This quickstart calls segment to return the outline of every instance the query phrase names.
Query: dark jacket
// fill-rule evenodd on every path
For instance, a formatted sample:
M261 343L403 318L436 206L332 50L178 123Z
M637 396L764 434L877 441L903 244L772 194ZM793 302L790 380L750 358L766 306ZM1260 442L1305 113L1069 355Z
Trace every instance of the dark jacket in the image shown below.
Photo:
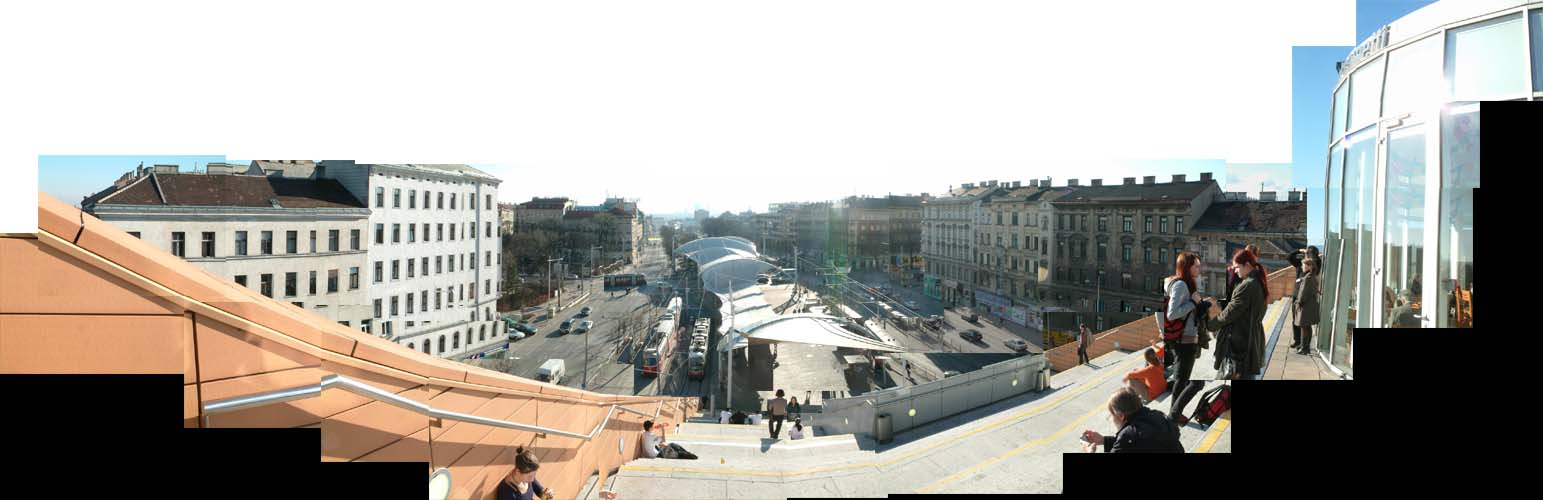
M1319 306L1320 291L1317 272L1301 275L1297 281L1293 312L1296 326L1310 326L1318 323L1320 313Z
M1107 453L1184 453L1183 447L1180 442L1177 428L1164 413L1143 406L1115 436L1105 436L1103 445Z
M1262 365L1265 336L1262 322L1266 309L1263 285L1254 276L1244 280L1234 289L1228 304L1207 326L1213 331L1219 332L1217 337L1219 342L1226 342L1238 373L1247 375L1257 373Z

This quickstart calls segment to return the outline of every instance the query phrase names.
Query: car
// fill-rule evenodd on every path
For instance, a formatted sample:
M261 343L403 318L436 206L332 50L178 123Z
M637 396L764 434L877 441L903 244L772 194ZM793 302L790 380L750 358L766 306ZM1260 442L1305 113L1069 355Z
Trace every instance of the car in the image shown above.
M915 309L919 309L919 304L912 300L908 300L904 302L904 303L907 307L914 310Z
M527 322L518 322L513 325L513 329L517 331L522 332L526 334L535 334L537 331L537 327L534 325Z
M584 321L579 323L573 333L585 333L589 331L593 325L593 321Z
M589 306L585 306L578 312L577 316L582 317L586 317L590 315L593 309Z
M975 341L981 341L983 337L981 333L977 330L973 329L966 330L962 330L959 335L966 340Z
M943 374L945 378L959 375L961 373L956 371L950 370L947 371L944 371Z
M566 278L566 279L571 280L576 280L580 277L576 274L568 274Z
M567 332L571 330L574 325L575 320L571 318L562 322L559 327L559 331L563 332Z
M526 334L520 331L510 331L507 336L508 340L513 341L521 340L527 336Z
M1019 339L1005 341L1006 346L1020 353L1028 352L1028 344L1025 340Z

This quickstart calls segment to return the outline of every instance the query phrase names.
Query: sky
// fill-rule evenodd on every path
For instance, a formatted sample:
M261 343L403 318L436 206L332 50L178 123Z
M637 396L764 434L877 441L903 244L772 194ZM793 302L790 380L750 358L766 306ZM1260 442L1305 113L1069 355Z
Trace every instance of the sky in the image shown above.
M1364 34L1423 3L1320 0L1293 2L1119 2L1106 6L1075 3L991 1L948 4L910 1L786 2L773 9L741 3L677 1L644 6L622 1L602 10L560 3L478 4L440 11L385 5L364 23L337 24L358 15L353 9L280 0L264 9L211 13L219 18L176 36L165 26L188 24L135 10L104 3L104 15L77 28L117 41L109 45L63 37L48 23L72 19L69 9L38 5L30 23L8 34L51 46L55 54L19 58L21 70L41 78L6 82L10 94L36 97L12 110L30 125L8 144L79 155L37 157L39 189L74 204L136 166L140 157L84 157L128 151L216 151L223 155L145 159L145 163L201 163L229 158L350 159L365 163L468 163L502 178L500 201L517 202L536 196L567 196L589 205L613 195L636 199L648 213L765 210L767 204L866 195L939 193L965 182L1092 179L1118 184L1119 178L1212 172L1228 191L1320 189L1333 66ZM348 80L234 79L212 87L197 79L121 79L104 86L80 73L84 70L130 74L179 73L392 74L359 86ZM211 36L245 23L262 26L284 19L304 39L259 40ZM144 17L138 28L106 21L113 16ZM417 33L398 37L370 36L381 31ZM188 36L209 40L190 47Z

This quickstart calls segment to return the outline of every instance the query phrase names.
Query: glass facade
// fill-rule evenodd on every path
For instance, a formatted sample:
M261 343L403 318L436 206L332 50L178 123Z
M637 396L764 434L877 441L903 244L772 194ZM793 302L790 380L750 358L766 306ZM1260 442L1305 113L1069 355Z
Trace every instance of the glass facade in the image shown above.
M1478 16L1466 13L1426 32L1390 42L1386 51L1370 54L1348 70L1333 93L1329 153L1326 159L1324 209L1321 315L1314 347L1337 369L1353 377L1353 329L1415 327L1464 328L1473 327L1473 190L1479 187L1479 100L1543 100L1543 9L1518 6Z

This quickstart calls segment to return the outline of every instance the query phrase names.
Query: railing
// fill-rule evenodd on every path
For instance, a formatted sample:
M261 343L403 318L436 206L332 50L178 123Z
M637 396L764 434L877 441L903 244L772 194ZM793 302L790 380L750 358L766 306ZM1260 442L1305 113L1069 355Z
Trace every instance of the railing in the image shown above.
M209 415L231 412L279 403L317 397L326 389L338 388L410 411L431 417L534 432L545 438L549 434L576 438L587 441L592 439L609 421L617 409L650 418L658 418L665 401L659 401L653 416L621 405L630 403L613 404L605 417L587 435L505 420L493 419L456 412L435 409L427 405L340 375L326 375L319 384L303 386L208 402L203 405L203 424L207 428Z

